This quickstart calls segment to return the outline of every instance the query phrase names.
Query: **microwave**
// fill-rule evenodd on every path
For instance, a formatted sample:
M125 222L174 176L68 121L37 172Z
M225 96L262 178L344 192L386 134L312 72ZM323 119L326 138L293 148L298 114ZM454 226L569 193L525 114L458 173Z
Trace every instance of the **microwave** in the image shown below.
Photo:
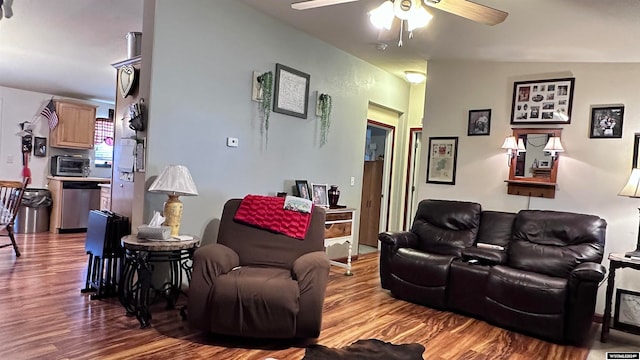
M59 176L80 177L87 176L89 169L90 163L90 159L81 157L73 156L66 156L59 155L51 157L50 172L52 176Z

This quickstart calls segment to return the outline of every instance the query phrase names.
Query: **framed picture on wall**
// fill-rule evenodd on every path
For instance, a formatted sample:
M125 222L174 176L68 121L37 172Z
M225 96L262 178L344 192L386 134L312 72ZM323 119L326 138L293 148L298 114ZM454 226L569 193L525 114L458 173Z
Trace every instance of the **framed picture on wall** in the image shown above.
M273 111L279 113L306 119L308 111L308 104L310 75L305 73L281 64L276 64L276 69L274 82Z
M634 138L634 148L632 162L632 168L638 168L640 165L640 155L639 151L640 143L640 133L635 133Z
M622 127L624 112L624 105L619 105L617 106L591 106L590 133L590 138L622 138Z
M455 181L457 154L458 137L430 137L428 147L428 159L426 179L427 183L445 184L454 185Z
M511 124L570 124L572 107L573 93L575 78L563 78L557 79L514 82L511 116Z
M491 109L484 109L482 110L470 110L468 118L468 136L489 135L490 133Z

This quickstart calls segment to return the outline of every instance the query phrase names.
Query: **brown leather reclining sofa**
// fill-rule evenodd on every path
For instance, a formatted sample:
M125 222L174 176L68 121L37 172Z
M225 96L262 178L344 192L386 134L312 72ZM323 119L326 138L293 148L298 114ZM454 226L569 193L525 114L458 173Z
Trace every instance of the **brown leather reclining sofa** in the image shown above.
M601 264L605 243L606 221L596 216L558 211L526 210L515 213L483 211L479 203L439 200L423 200L419 206L410 232L379 233L381 243L380 272L382 287L391 291L394 297L430 307L454 311L481 319L496 325L559 343L583 344L588 336L595 308L598 287L605 275L605 269Z

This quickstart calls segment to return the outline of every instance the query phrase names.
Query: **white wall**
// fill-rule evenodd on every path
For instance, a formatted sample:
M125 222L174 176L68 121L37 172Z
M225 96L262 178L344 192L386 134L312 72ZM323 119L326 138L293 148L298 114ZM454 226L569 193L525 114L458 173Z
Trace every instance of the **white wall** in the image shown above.
M640 93L636 87L640 78L640 64L467 62L461 61L430 61L424 122L425 136L423 140L426 145L429 136L459 136L456 186L426 184L426 146L422 147L422 183L418 191L419 197L476 201L482 204L484 209L508 211L517 211L521 209L547 209L594 214L606 219L608 223L604 265L609 266L605 256L610 252L624 252L635 248L638 229L638 209L640 200L617 196L631 170L634 133L640 129ZM531 198L506 194L505 179L509 176L505 153L500 147L505 136L511 133L510 116L513 81L560 78L569 76L576 77L571 124L563 125L562 141L566 152L561 154L555 199ZM623 139L590 139L588 134L590 106L597 104L625 104ZM492 108L490 136L466 136L468 109ZM616 278L617 287L640 291L639 278L628 272L620 271ZM599 292L597 312L603 313L605 284Z
M47 138L47 157L35 157L31 151L29 162L32 177L31 188L44 187L46 183L46 178L49 174L49 160L51 155L62 154L80 154L93 158L93 151L57 149L49 147L49 130L46 118L39 115L43 108L52 97L56 99L66 99L53 95L5 87L0 86L0 179L21 180L23 166L22 161L20 129L19 124L26 121L36 124L33 131L34 136ZM108 103L70 99L76 101L80 101L97 106L97 117L108 117L108 109L114 106ZM110 169L105 170L92 168L92 176L103 177L111 177Z
M238 1L156 1L151 90L149 104L147 182L168 163L181 163L189 168L198 187L199 196L182 199L185 205L181 231L205 236L205 241L213 241L224 202L231 197L242 197L248 194L274 194L279 191L290 191L295 179L305 179L312 182L338 185L341 190L340 203L359 208L361 192L367 109L369 101L406 113L409 101L409 86L405 81L260 13ZM260 129L258 103L250 101L252 71L274 71L277 62L310 74L310 112L307 120L275 113L271 114L267 145ZM318 91L330 94L333 100L331 127L327 145L321 147L319 143L319 122L314 115L315 99ZM146 194L146 216L162 207L163 196ZM239 148L226 147L226 137L239 137ZM350 186L350 176L355 176L355 186Z

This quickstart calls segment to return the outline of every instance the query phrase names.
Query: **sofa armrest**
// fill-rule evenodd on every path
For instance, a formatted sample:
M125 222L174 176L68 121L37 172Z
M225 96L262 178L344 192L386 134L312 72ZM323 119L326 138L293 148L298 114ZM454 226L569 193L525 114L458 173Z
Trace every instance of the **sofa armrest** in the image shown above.
M579 280L584 281L599 282L603 280L606 274L606 270L604 266L598 263L590 262L584 262L575 267L571 272L570 276Z
M384 232L379 234L378 238L383 245L389 245L395 252L400 248L416 248L418 244L418 238L416 234L409 232L403 231L405 232Z
M318 338L321 324L323 305L329 274L330 263L325 251L317 251L302 255L294 261L292 271L292 276L298 283L300 293L299 302L300 309L297 316L297 336L302 336L312 338Z
M480 264L491 265L503 265L507 263L507 255L506 251L501 250L484 248L473 247L469 247L462 250L462 255L464 259L473 259L478 260Z

